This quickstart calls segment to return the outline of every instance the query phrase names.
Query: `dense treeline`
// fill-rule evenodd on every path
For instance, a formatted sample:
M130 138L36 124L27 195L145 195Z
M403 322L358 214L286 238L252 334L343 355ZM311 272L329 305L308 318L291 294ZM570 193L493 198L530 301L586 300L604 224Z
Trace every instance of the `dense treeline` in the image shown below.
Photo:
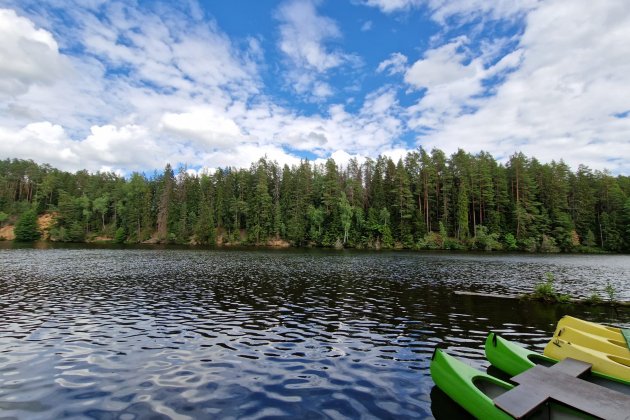
M385 156L359 164L355 159L342 168L331 159L319 166L303 160L299 166L282 166L263 158L247 169L224 168L211 174L191 175L183 167L175 173L169 164L163 172L147 176L136 172L125 178L110 173L66 172L25 160L0 160L0 225L30 211L54 213L56 222L50 233L50 240L81 241L108 236L119 242L156 241L178 243L243 243L260 244L283 240L295 245L370 247L399 247L423 249L497 249L551 252L556 251L605 250L619 252L630 250L630 178L597 171L581 166L574 172L563 162L541 163L520 153L513 155L506 164L499 164L488 152L472 155L461 150L448 158L441 150L426 151L420 148L397 162Z

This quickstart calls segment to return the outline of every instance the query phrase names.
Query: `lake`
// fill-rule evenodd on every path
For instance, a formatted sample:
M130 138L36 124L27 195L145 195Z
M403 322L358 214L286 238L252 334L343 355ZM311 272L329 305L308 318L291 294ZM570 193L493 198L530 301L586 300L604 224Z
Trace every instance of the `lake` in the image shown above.
M45 419L70 417L103 419L172 418L448 418L454 414L452 403L433 387L428 368L436 345L480 368L489 367L483 356L483 342L490 329L541 351L560 317L566 313L596 321L629 325L630 310L572 305L544 305L530 302L454 294L455 290L501 294L527 293L550 272L555 276L555 288L572 296L605 295L604 288L610 281L619 300L630 300L630 257L615 255L537 255L338 251L311 249L201 249L162 247L127 247L38 244L29 247L0 242L0 417Z

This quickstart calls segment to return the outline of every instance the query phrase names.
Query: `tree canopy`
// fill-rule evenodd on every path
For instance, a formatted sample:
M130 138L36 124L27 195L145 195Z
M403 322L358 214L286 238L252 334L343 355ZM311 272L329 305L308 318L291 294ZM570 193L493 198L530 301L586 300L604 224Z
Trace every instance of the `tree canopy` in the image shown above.
M127 242L153 241L210 244L218 242L265 244L272 240L285 240L295 245L340 246L369 248L392 247L424 249L497 249L551 252L601 249L616 252L630 252L630 178L594 170L582 165L573 172L563 161L544 163L517 152L502 164L487 153L470 154L461 150L449 157L437 149L428 151L421 148L396 161L384 156L359 162L354 159L342 166L331 159L320 165L305 160L294 166L282 166L265 158L253 163L249 169L223 168L193 176L183 167L175 170L169 165L161 172L150 175L134 173L125 178L112 173L67 172L26 160L8 159L0 162L0 213L20 217L21 227L37 213L55 212L56 223L51 232L51 240L82 241L99 235Z

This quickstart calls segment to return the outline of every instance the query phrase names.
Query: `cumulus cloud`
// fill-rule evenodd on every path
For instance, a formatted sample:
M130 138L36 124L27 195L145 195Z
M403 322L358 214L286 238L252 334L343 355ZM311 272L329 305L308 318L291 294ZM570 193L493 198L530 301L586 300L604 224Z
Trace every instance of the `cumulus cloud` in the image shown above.
M413 128L433 129L440 128L453 118L458 116L469 107L475 107L479 106L479 100L476 96L484 92L483 80L513 69L519 65L520 51L515 51L506 55L496 63L486 66L482 56L471 58L465 47L468 42L467 38L462 36L444 45L426 51L423 57L411 65L405 72L404 79L413 89L424 89L424 94L418 104L409 108L409 112L412 117L409 123Z
M614 159L630 154L630 118L622 117L629 107L630 87L630 64L627 59L630 54L630 7L626 2L611 1L592 2L555 0L543 3L528 15L525 31L518 47L523 50L520 65L497 90L495 95L479 99L477 112L458 116L419 142L428 147L436 146L452 152L463 145L469 150L486 150L497 156L506 157L518 149L529 155L545 160L564 158L570 164L586 163L596 167L628 172L630 168L626 159ZM463 64L453 64L455 69Z
M396 114L400 111L394 90L381 89L368 95L359 111L351 114L341 105L330 105L323 114L305 115L277 104L258 93L261 88L257 61L261 56L261 45L253 38L238 48L213 24L188 23L185 29L181 22L121 3L112 2L71 9L78 25L62 28L72 35L72 42L88 54L71 56L56 52L71 68L52 85L36 84L18 98L3 105L7 112L0 116L0 157L32 158L67 170L108 168L119 171L144 170L162 167L167 161L211 167L230 165L246 166L264 154L283 163L297 162L298 158L287 150L312 152L323 157L340 150L346 153L374 153L386 148L403 129L403 124ZM314 57L305 52L304 65L313 67L305 76L304 87L314 99L331 97L333 88L326 80L318 77L317 61L309 62ZM57 45L61 32L53 26L45 31L50 45ZM20 17L28 27L38 31L32 20ZM314 25L330 22L315 15ZM326 32L330 36L336 33L334 21ZM343 53L332 52L342 61ZM46 22L42 16L37 16L37 22ZM305 10L316 12L312 4ZM7 38L6 43L19 41ZM315 38L322 42L328 38Z
M290 166L299 164L300 160L299 158L287 152L281 147L273 145L244 144L231 148L223 149L206 153L202 157L206 167L214 169L227 166L234 167L249 167L252 163L265 156L269 159L276 162L282 166L286 164Z
M340 65L346 60L341 52L327 49L323 43L341 37L341 32L335 22L330 18L318 15L313 1L307 0L293 0L280 6L276 14L277 19L281 21L279 48L284 53L299 67L310 68L322 72Z
M243 136L237 124L231 119L225 116L220 110L218 111L210 107L194 108L188 112L178 113L166 113L162 116L161 125L163 129L187 139L193 139L201 141L203 145L212 148L229 145L236 141L241 140Z
M31 20L17 15L15 11L8 9L0 9L0 97L10 97L26 93L32 85L49 85L55 82L66 68L67 64L59 52L57 43L50 32L40 28L36 28Z
M212 19L182 18L176 6L162 5L169 13L131 3L97 1L87 5L81 2L68 9L70 24L49 19L41 8L25 7L20 12L2 11L0 23L0 156L34 159L65 169L151 170L162 167L167 161L205 167L246 166L264 155L281 163L297 163L302 152L341 160L386 154L396 159L416 144L455 152L460 146L471 152L485 150L503 159L518 150L545 160L564 158L570 164L584 163L621 172L630 172L625 156L630 155L630 105L630 63L630 7L623 2L607 0L594 3L583 0L535 2L473 2L492 20L528 16L512 39L452 37L448 30L430 40L430 47L416 54L394 52L377 66L376 73L399 76L399 84L377 87L345 105L334 102L337 77L355 58L334 45L343 36L336 22L319 14L316 1L297 0L281 4L276 14L279 30L278 50L284 55L287 86L317 103L295 109L284 98L274 99L260 74L266 66L263 38L230 39ZM472 17L466 2L424 1L434 20ZM392 11L415 8L415 2L375 2ZM416 131L417 144L405 143Z
M91 127L90 133L86 138L79 141L71 139L62 126L47 122L36 122L28 125L18 130L13 130L0 127L0 144L9 151L11 157L33 160L48 163L58 168L73 171L86 168L93 170L99 170L105 168L113 170L123 169L128 170L152 168L163 166L166 160L163 148L150 138L150 134L144 127L134 126L117 127L110 125Z

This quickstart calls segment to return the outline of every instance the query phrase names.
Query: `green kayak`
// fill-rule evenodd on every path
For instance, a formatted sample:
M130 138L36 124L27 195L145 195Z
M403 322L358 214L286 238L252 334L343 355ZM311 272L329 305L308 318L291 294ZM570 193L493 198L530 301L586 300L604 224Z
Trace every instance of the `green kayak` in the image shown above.
M486 419L512 419L512 417L495 405L493 399L512 389L514 385L510 384L472 367L447 354L442 350L436 349L433 354L430 369L433 380L440 389L469 413L477 418ZM531 417L536 418L588 418L590 417L564 406L553 403L549 403L540 407Z
M433 380L440 389L472 415L478 418L491 419L511 419L512 417L495 406L492 399L513 388L512 385L478 370L450 356L440 349L436 349L433 354L430 369Z
M487 360L495 367L512 377L520 374L536 365L551 366L559 361L527 349L515 343L509 341L492 332L488 336L485 343L485 352ZM587 381L625 394L630 395L630 382L619 378L597 372L591 372L580 378Z

